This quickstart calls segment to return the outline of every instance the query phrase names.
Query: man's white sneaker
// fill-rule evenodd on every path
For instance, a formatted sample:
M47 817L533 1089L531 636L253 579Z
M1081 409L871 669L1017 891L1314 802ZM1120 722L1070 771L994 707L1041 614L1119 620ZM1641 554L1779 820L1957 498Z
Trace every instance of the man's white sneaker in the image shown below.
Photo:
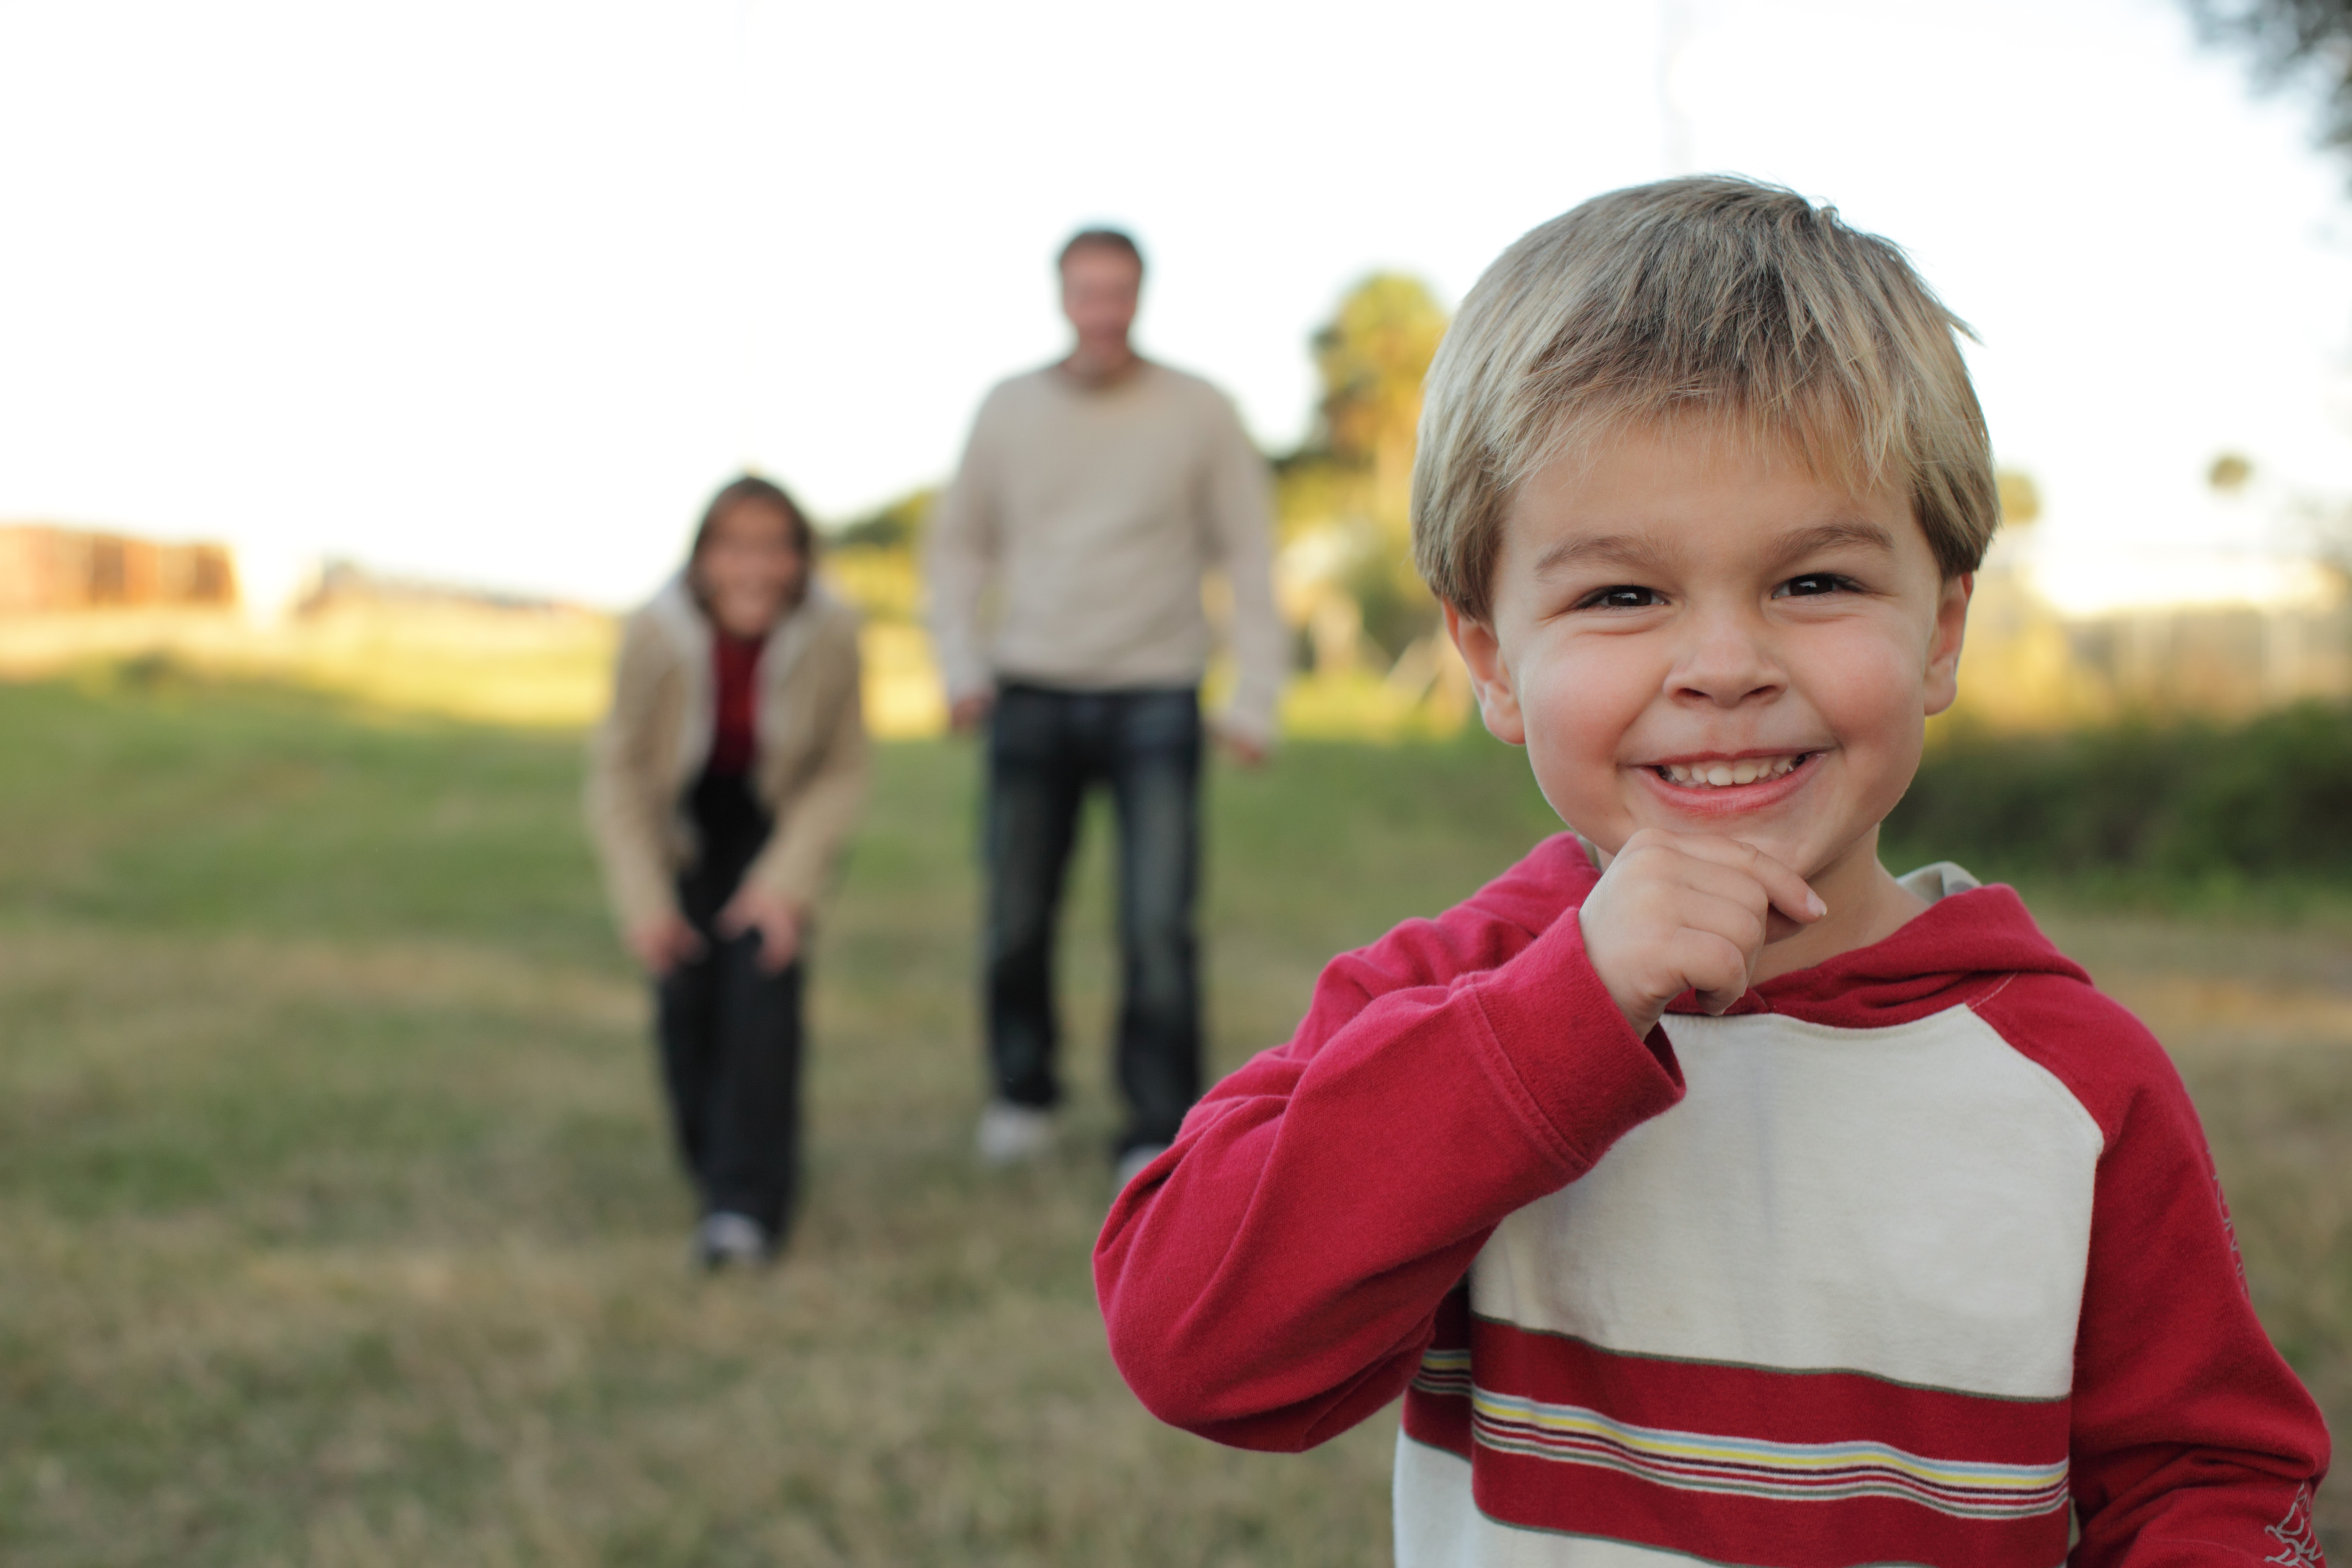
M730 1266L761 1266L772 1258L772 1243L766 1230L757 1220L739 1213L720 1211L707 1215L697 1227L693 1254L696 1264L706 1271L716 1271Z
M975 1150L982 1163L992 1167L1003 1167L1039 1159L1051 1152L1055 1139L1054 1119L1050 1110L995 1099L984 1108L976 1129Z
M1168 1144L1139 1144L1128 1150L1118 1160L1115 1172L1116 1190L1121 1192L1149 1165L1168 1149Z

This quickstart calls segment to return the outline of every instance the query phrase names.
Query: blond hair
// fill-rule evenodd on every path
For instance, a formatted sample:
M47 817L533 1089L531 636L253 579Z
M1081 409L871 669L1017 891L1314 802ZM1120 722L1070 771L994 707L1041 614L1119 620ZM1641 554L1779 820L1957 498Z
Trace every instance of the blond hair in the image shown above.
M1412 487L1415 562L1437 595L1472 617L1486 617L1503 516L1516 488L1546 465L1631 429L1697 417L1773 450L1791 450L1815 476L1861 495L1890 483L1903 488L1947 577L1978 566L1999 518L1996 488L1985 424L1954 336L1969 330L1937 300L1897 247L1787 190L1727 175L1674 179L1603 195L1531 231L1506 250L1472 289L1427 374Z

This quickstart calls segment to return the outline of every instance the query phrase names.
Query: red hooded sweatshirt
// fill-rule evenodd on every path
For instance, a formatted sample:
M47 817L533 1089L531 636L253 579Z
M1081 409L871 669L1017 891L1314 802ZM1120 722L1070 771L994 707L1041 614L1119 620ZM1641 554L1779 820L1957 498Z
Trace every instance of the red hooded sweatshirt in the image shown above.
M1238 1447L1296 1451L1331 1437L1404 1393L1395 1494L1398 1568L1706 1563L1811 1568L1892 1562L2031 1568L2320 1563L2309 1510L2329 1447L2320 1415L2255 1319L2197 1117L2161 1047L2042 935L2013 892L1939 866L1906 879L1933 905L1887 940L1753 989L1722 1018L1678 1006L1646 1040L1634 1037L1586 959L1575 910L1598 877L1577 839L1561 834L1461 906L1330 963L1295 1039L1244 1066L1192 1110L1177 1142L1120 1195L1096 1250L1097 1280L1115 1359L1144 1404L1171 1423ZM2069 1560L2069 1503L2082 1530Z

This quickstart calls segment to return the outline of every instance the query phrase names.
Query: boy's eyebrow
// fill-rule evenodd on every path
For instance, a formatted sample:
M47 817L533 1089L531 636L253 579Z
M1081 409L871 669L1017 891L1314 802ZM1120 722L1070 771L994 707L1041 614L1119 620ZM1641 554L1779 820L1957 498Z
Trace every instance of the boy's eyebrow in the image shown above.
M1857 545L1892 553L1895 542L1885 528L1864 519L1851 519L1823 524L1788 536L1781 542L1780 552L1783 560L1844 546Z
M1633 567L1650 568L1661 563L1661 554L1646 542L1633 535L1610 534L1565 540L1552 545L1538 557L1532 569L1538 575L1569 564L1597 562Z
M1621 533L1574 538L1555 543L1537 559L1532 570L1538 574L1572 564L1601 563L1646 570L1661 564L1662 555L1649 542L1638 536ZM1886 530L1865 519L1855 518L1821 524L1787 536L1779 542L1778 557L1784 560L1844 546L1858 545L1891 553L1895 542Z

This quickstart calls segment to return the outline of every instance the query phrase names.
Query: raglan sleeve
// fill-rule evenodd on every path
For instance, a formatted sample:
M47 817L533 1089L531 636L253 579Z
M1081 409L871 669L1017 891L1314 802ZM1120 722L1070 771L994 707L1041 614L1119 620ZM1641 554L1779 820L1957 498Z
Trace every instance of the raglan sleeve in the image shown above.
M2077 1089L2106 1136L2095 1180L2092 1233L2076 1344L2070 1466L2081 1537L2070 1560L2074 1568L2197 1568L2267 1563L2311 1568L2322 1561L2310 1510L2328 1463L2329 1439L2314 1401L2274 1348L2254 1311L2211 1155L2184 1086L2157 1041L2122 1008L2084 989L2066 1026L2097 1042L2098 1079Z
M665 853L666 809L648 782L660 776L660 761L651 755L653 714L660 698L656 637L642 615L625 623L615 663L613 696L606 713L591 735L583 805L616 923L624 932L676 909Z
M862 707L862 671L856 616L844 612L826 626L823 679L816 707L823 733L815 762L793 800L779 828L747 873L747 878L804 910L813 907L832 879L845 847L861 813L869 785L871 749Z
M998 531L995 501L1003 423L1001 389L985 400L977 414L954 478L941 496L930 521L924 552L929 628L941 679L950 703L991 690L993 678L982 647L982 605L997 561Z
M1289 637L1279 616L1274 590L1272 488L1265 461L1250 440L1233 405L1221 395L1213 395L1206 504L1214 545L1232 598L1227 637L1237 679L1222 722L1235 736L1263 745L1274 738L1280 689L1289 671Z
M1144 1404L1165 1421L1235 1447L1294 1451L1349 1428L1402 1392L1432 1335L1439 1309L1496 1225L1514 1210L1578 1177L1623 1132L1675 1102L1682 1083L1662 1031L1636 1038L1591 968L1572 910L1533 931L1473 901L1433 921L1412 921L1327 967L1295 1038L1247 1063L1194 1108L1174 1145L1130 1184L1111 1210L1095 1254L1097 1289L1116 1363Z

